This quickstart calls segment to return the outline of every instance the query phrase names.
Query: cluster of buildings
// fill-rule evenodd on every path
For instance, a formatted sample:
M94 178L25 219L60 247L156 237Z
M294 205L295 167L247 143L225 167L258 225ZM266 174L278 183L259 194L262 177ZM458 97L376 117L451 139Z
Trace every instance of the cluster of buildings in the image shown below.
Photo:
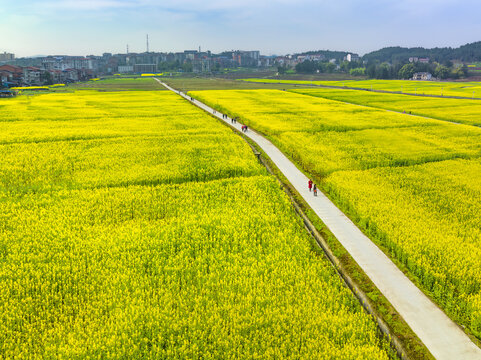
M409 60L410 63L419 63L417 62L424 64L429 64L430 60L429 58L422 58L414 57L410 57Z
M68 83L90 79L100 72L100 63L98 58L90 57L53 56L40 58L9 60L4 60L2 65L0 62L0 85L4 87L25 86L38 86L47 84Z
M182 52L171 53L153 52L115 54L105 53L101 56L90 55L85 57L71 56L53 56L16 59L14 54L6 53L0 54L0 83L3 87L22 86L31 86L60 83L67 83L85 80L95 77L119 73L124 74L156 73L166 71L182 71L198 73L213 72L228 68L249 67L269 67L277 65L291 67L301 62L308 61L327 61L324 54L313 54L278 56L262 56L259 51L249 51L235 50L214 54L209 51L203 51L199 50L186 50ZM359 56L355 54L348 54L344 60L351 61L359 61ZM329 61L336 63L338 59L329 59Z
M355 62L360 61L359 55L350 53L340 59L333 58L329 59L323 54L307 54L293 55L281 56L275 57L270 59L270 65L279 65L289 67L295 67L296 65L305 61L324 62L329 62L335 64L339 63L339 60L342 60L350 62Z
M105 53L101 56L90 55L85 57L69 56L52 56L32 58L24 58L16 59L14 54L0 54L0 77L1 85L9 87L14 86L30 86L59 83L66 83L84 80L99 76L119 73L127 74L155 73L167 70L174 71L186 71L198 73L216 71L227 68L248 67L258 67L271 66L273 63L270 57L261 56L259 51L248 51L234 50L215 55L208 51L203 52L199 50L187 50L175 53L164 53L154 52L115 54Z
M250 67L258 67L265 66L265 62L259 51L243 51L237 50L214 55L210 51L202 52L200 48L199 50L186 50L182 52L172 53L153 53L149 52L143 53L132 53L112 55L110 54L103 54L109 56L109 70L113 72L124 73L146 73L166 70L181 71L186 70L184 65L188 65L190 71L197 73L210 72L225 68Z

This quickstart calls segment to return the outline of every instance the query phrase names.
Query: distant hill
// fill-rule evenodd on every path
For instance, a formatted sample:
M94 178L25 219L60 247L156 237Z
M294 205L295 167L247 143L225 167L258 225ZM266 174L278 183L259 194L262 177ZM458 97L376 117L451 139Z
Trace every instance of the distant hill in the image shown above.
M452 60L459 60L467 62L481 61L481 41L468 44L455 48L448 47L442 48L436 48L428 49L420 47L413 48L395 47L388 47L368 53L363 56L363 60L370 62L374 61L394 63L399 63L406 62L411 57L428 57L432 60L439 62L444 62Z
M336 59L343 60L345 56L350 53L353 54L352 52L338 51L323 50L319 50L317 51L311 51L295 54L296 55L311 55L318 54L322 55L328 60L332 59Z

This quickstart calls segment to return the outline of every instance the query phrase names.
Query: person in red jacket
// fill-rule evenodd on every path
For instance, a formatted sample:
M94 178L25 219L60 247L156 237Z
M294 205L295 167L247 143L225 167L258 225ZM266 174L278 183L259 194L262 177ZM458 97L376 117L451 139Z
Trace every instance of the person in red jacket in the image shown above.
M313 183L311 179L309 179L308 184L309 191L313 190L312 189Z

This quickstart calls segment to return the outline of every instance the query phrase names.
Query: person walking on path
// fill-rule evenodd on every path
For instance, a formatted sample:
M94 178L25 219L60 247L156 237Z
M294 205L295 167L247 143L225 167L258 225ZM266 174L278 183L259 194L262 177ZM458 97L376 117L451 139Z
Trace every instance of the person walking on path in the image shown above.
M316 184L313 184L313 188L314 196L317 196L317 188Z
M311 179L309 179L308 184L309 191L311 192L312 190L313 183Z

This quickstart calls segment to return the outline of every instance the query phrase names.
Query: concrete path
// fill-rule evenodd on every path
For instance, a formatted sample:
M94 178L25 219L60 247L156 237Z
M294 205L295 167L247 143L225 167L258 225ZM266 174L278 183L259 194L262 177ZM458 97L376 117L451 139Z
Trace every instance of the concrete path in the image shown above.
M450 319L397 268L395 264L340 211L322 192L318 192L318 196L314 197L307 187L308 179L285 155L269 141L249 128L246 135L258 144L274 163L351 255L354 259L427 347L437 360L462 360L481 359L481 351L457 325ZM165 87L190 101L195 105L212 114L240 132L242 124L231 124L231 118L223 119L222 114L200 102L162 83Z

